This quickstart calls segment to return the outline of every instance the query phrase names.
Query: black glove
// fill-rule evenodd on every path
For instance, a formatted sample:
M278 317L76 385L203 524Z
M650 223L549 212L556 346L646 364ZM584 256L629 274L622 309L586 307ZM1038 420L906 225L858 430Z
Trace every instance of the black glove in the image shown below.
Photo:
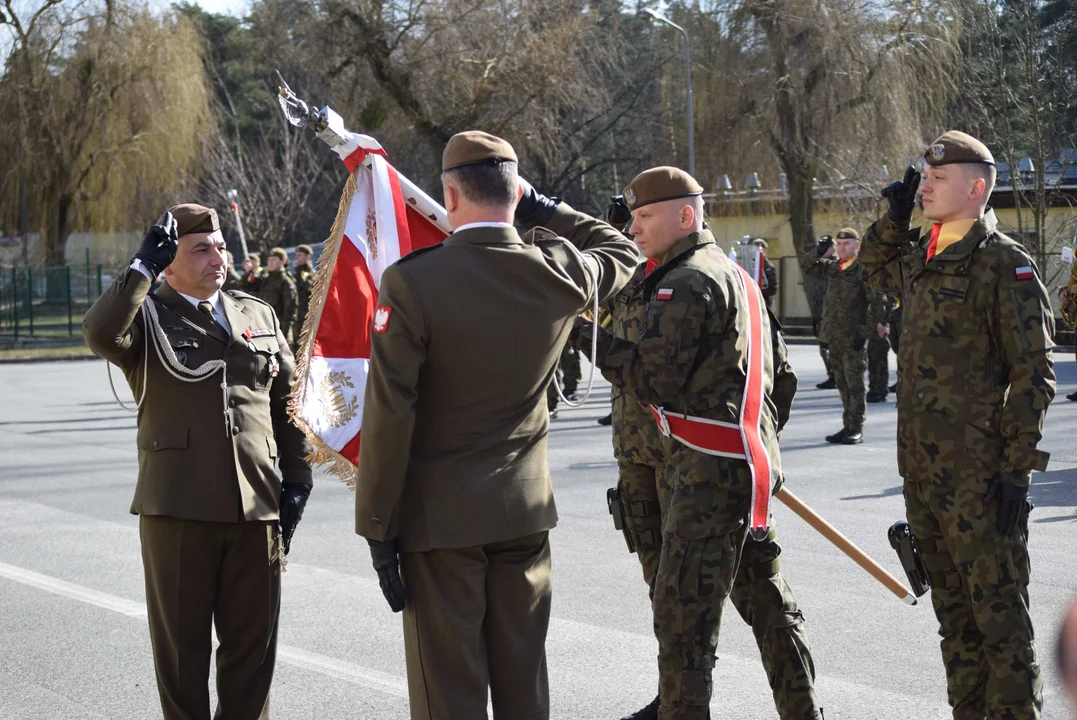
M1019 485L999 474L992 481L984 498L985 505L998 497L999 501L999 513L996 526L999 531L1005 535L1013 535L1018 527L1018 523L1027 500L1029 489L1029 485Z
M285 555L289 553L291 540L297 526L302 517L305 507L311 491L311 486L303 484L283 484L281 493L279 517L283 542L283 547Z
M819 255L825 255L834 245L833 237L828 234L822 236L818 242L817 247L817 251Z
M538 192L525 180L521 178L519 181L524 190L523 194L515 210L515 221L526 229L541 226L549 220L560 202L560 198L550 198Z
M393 612L400 612L404 609L406 602L406 592L400 575L398 543L394 540L384 542L368 539L373 566L378 575L379 583L383 594Z
M865 339L859 334L854 335L853 344L852 343L853 350L858 352L864 349L865 343Z
M907 225L911 218L915 204L917 191L921 181L921 174L910 164L906 169L904 179L890 184L881 191L882 196L889 200L888 216L895 225Z
M610 202L604 213L604 220L608 223L618 228L622 228L632 220L632 215L622 195L610 196Z
M134 257L142 262L155 278L173 261L176 255L178 246L178 230L176 221L170 212L165 212L155 225L150 227L142 240L139 250Z
M567 342L568 346L574 347L590 356L593 334L594 336L594 323L592 319L578 316L575 320Z

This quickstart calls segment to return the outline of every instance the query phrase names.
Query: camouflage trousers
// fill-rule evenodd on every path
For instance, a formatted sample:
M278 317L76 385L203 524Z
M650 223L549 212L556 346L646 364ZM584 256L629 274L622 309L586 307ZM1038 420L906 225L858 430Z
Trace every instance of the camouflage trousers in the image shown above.
M654 630L659 643L660 720L702 720L708 716L713 687L713 672L724 604L727 597L753 630L780 717L785 720L822 718L814 688L814 668L801 613L791 590L781 575L778 558L781 551L773 524L767 536L758 542L747 537L747 520L750 508L751 476L746 462L704 455L679 445L672 449L661 482L670 489L669 504L663 522L663 542L653 588Z
M580 353L575 347L570 344L566 344L560 356L559 366L563 380L563 390L566 397L576 392L581 378L581 368Z
M995 529L999 501L984 505L987 482L955 488L928 482L905 481L904 490L908 522L918 542L930 580L932 603L940 625L941 649L946 672L948 696L955 720L1037 720L1042 706L1042 683L1029 611L1028 504L1016 536L1004 536Z
M843 427L850 432L862 432L864 423L866 410L866 393L864 381L864 374L867 368L866 354L864 350L857 351L849 347L838 347L831 345L830 350L830 361L843 406Z
M869 378L868 389L871 393L884 395L888 394L889 382L889 363L890 343L886 337L880 337L876 334L868 340L867 346L868 364L868 374Z
M662 526L670 495L669 489L663 484L665 479L660 466L637 464L619 460L619 491L625 514L625 521L632 536L645 581L652 600L662 547Z
M819 342L819 350L828 378L833 379L834 377L834 371L831 364L829 344Z

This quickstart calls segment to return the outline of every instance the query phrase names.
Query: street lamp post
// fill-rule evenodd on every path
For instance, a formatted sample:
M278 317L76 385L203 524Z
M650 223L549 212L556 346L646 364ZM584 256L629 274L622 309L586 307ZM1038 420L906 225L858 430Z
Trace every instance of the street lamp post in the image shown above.
M688 143L688 173L695 178L694 157L694 139L691 70L690 41L686 30L652 9L645 8L640 12L649 16L676 29L684 36L685 44L686 79L687 87L687 121Z

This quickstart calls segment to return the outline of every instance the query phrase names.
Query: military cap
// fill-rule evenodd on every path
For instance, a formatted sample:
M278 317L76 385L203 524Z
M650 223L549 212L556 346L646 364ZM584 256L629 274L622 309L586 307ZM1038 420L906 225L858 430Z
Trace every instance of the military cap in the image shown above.
M454 135L447 144L443 153L443 172L466 166L481 165L494 165L506 162L518 163L517 156L511 145L505 140L481 131L466 131Z
M216 210L201 205L188 203L174 206L168 210L177 222L177 236L183 236L189 234L214 232L219 230L220 226Z
M650 204L674 199L701 195L705 191L693 177L684 171L674 167L663 166L649 169L636 176L623 192L624 199L631 210Z
M834 237L838 239L854 239L858 241L860 240L859 232L852 228L841 228Z
M957 163L995 165L992 154L983 143L969 135L952 129L941 136L925 150L923 156L926 163L932 166L939 166Z
M289 261L287 253L284 249L279 247L275 247L269 251L268 256L272 257L276 257L280 259L285 262Z
M766 251L769 247L767 241L763 238L755 238L752 240L752 244Z
M312 248L308 245L302 244L296 247L296 252L303 252L309 255L313 255Z

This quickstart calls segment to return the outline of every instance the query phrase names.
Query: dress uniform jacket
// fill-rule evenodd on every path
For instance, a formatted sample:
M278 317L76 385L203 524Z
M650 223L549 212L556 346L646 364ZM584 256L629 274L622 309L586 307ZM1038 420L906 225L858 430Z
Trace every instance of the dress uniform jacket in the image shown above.
M356 532L376 540L399 538L402 553L483 545L548 530L557 522L548 466L546 392L576 316L589 306L594 293L605 302L629 280L640 257L634 243L608 224L574 211L562 202L545 227L521 237L515 229L505 226L463 228L438 246L406 256L383 274L372 336L371 368L366 389L356 496ZM597 284L584 264L597 268Z
M305 459L310 447L301 432L289 420L287 412L294 360L270 306L240 291L221 292L221 304L231 328L231 336L166 284L152 297L166 341L189 369L213 360L224 360L227 389L222 397L222 371L214 371L208 379L191 383L178 380L163 366L147 334L146 314L139 310L151 283L140 271L130 269L107 289L85 316L83 330L90 349L121 368L136 398L140 397L145 379L146 395L138 413L139 476L131 513L203 521L276 520L278 513L281 481L273 465L278 460L285 483L311 484L311 471Z

